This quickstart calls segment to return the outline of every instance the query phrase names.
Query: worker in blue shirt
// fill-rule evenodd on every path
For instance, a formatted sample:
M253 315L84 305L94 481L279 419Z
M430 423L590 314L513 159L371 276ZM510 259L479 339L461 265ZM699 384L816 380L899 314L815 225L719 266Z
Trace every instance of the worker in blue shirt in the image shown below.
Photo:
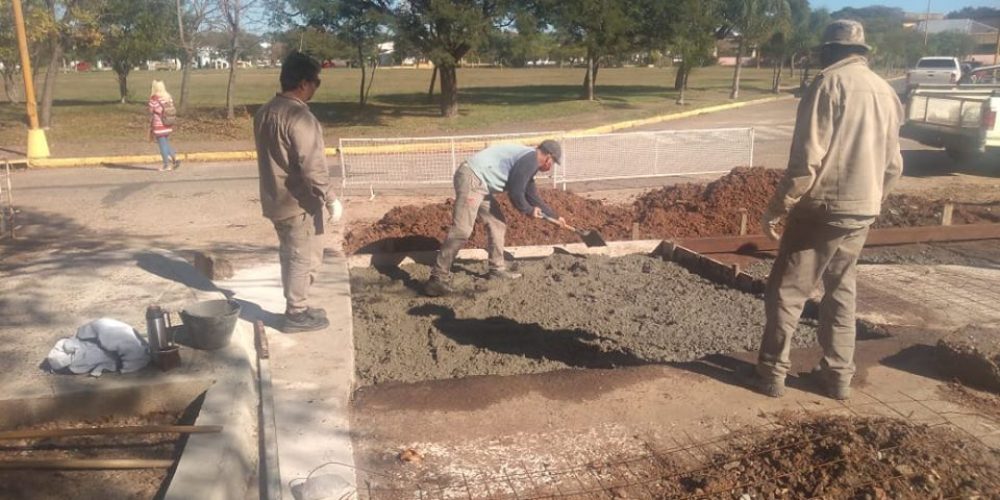
M452 292L450 285L451 266L459 250L464 247L472 233L476 219L480 218L486 223L489 261L490 279L513 279L521 276L507 270L504 255L505 218L495 197L496 193L506 192L515 208L525 215L540 218L544 215L566 224L540 197L533 177L539 172L549 172L562 158L561 144L553 140L545 140L534 148L517 144L498 144L480 151L461 164L454 174L455 200L452 225L442 245L430 278L423 289L426 295L436 297Z

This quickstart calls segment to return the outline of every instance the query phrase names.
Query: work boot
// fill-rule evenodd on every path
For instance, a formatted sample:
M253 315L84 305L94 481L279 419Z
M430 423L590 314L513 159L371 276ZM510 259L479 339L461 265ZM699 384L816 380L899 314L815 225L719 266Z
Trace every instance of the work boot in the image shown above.
M825 371L820 366L805 375L819 391L822 394L835 400L842 401L850 399L852 394L852 390L849 383L844 383L836 379L833 373Z
M488 279L493 280L501 280L518 279L522 277L522 274L510 271L506 269L491 269L488 274Z
M452 293L454 290L442 279L436 276L432 276L426 283L424 287L424 294L430 297L438 297Z
M321 308L315 308L308 305L305 313L311 317L316 318L326 318L327 316L325 309Z
M743 377L748 386L756 392L774 398L779 398L783 396L785 392L785 386L784 381L779 381L770 377L765 377L759 374L755 366L750 368L743 370Z
M315 315L315 311L311 316L309 308L305 310L295 313L285 313L284 324L282 330L285 333L296 333L323 330L329 326L329 321L324 314L320 316Z

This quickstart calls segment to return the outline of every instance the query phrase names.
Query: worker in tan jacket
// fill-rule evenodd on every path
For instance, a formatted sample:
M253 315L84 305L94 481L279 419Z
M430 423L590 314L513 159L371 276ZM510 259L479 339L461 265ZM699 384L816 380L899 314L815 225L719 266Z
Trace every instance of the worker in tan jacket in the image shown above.
M850 398L850 383L854 374L856 275L856 263L868 233L869 226L880 212L882 202L903 170L898 138L902 108L896 93L888 83L869 69L866 58L871 48L865 44L863 25L853 20L836 20L826 27L820 52L823 69L815 78L799 104L788 166L762 221L765 233L778 240L776 225L787 214L785 227L765 291L766 323L755 374L757 390L774 398L783 395L785 377L790 368L790 344L806 300L821 281L825 292L820 303L819 341L824 356L812 376L826 395L841 400Z

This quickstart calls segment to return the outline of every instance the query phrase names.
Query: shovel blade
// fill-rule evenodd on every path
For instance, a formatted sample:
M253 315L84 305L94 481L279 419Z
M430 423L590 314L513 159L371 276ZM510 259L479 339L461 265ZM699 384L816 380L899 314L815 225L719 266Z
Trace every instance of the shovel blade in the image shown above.
M597 231L591 230L579 230L578 233L584 243L588 247L608 246L604 239Z

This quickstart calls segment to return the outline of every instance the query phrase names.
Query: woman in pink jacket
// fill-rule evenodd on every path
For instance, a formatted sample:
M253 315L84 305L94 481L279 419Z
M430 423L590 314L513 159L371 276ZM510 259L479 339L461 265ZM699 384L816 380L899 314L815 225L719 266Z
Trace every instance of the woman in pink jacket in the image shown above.
M176 113L171 95L167 91L163 82L155 79L152 84L151 94L147 105L151 115L149 136L151 140L155 138L159 146L163 164L160 170L165 171L179 168L180 163L177 159L176 152L170 144L169 139L176 116Z

